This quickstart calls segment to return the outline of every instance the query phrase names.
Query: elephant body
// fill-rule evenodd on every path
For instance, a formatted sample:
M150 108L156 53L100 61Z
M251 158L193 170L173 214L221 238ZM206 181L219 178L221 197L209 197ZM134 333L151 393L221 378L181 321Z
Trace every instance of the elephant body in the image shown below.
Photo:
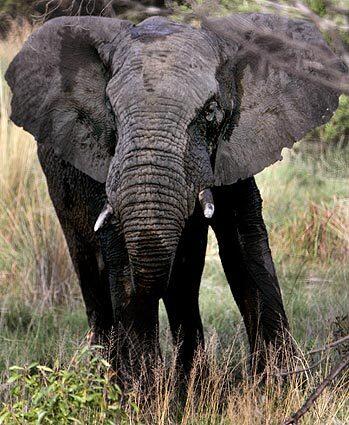
M6 77L13 91L12 119L36 137L40 162L46 176L50 194L65 235L71 256L78 275L90 325L94 331L96 341L105 341L113 331L113 355L129 365L136 364L142 356L151 358L158 353L158 305L160 297L164 300L174 341L179 343L179 365L188 374L196 348L204 343L198 303L199 287L205 259L208 226L212 227L216 235L222 264L234 297L244 319L253 355L264 345L282 346L288 326L262 215L262 201L253 175L280 158L281 147L291 145L309 130L327 121L337 106L338 92L334 89L328 64L342 71L341 64L311 24L270 15L252 14L207 21L200 30L161 18L150 18L136 26L126 21L104 18L55 18L31 36L8 70ZM264 368L265 356L256 356L258 371ZM297 58L299 69L287 69L286 63ZM312 65L316 59L322 66L321 71ZM274 29L283 34L278 40Z
M268 242L267 232L262 215L262 200L257 186L253 177L212 191L217 212L212 220L205 219L198 201L181 235L168 285L162 295L174 340L179 350L179 360L185 371L189 373L192 360L197 348L204 345L204 336L199 309L199 290L206 254L208 227L212 227L217 238L221 260L231 291L244 319L252 351L257 353L257 346L260 341L274 344L279 341L284 333L289 331L278 282ZM158 297L151 301L145 296L137 298L133 292L129 261L122 231L113 223L107 224L97 236L92 228L106 200L105 186L75 168L55 155L53 149L39 146L38 153L41 165L46 176L50 196L65 235L70 254L78 277L84 300L89 324L94 333L94 342L102 342L109 337L111 330L121 321L118 338L124 338L123 330L135 324L136 312L139 316L139 335L144 336L148 331L153 344L158 328ZM121 319L116 310L127 312L126 306L132 301L136 308ZM133 344L136 336L132 335L130 343L125 346L128 351ZM265 359L260 359L259 370L263 369ZM141 305L145 305L145 312L140 309ZM146 342L149 351L149 340Z

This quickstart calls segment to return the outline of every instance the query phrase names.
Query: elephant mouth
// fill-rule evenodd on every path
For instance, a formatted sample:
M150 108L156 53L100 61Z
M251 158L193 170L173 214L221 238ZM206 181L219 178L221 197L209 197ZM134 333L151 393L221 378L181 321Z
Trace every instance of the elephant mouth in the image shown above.
M212 193L211 189L208 188L201 191L198 196L205 218L210 219L212 218L215 210L214 202ZM114 213L113 207L107 202L104 206L95 223L94 227L94 231L97 232L108 223L113 219Z
M130 268L130 278L135 292L142 296L152 295L160 298L169 281L179 241L184 225L180 227L178 221L173 218L168 218L163 222L160 217L150 215L148 210L143 209L143 223L139 224L129 214L123 215L118 210L114 212L113 205L106 203L95 223L94 230L98 233L106 224L116 222L120 223L124 238L126 250ZM210 219L213 215L214 211L214 206L212 194L210 189L205 189L199 193L198 199L202 207L202 212L206 219Z

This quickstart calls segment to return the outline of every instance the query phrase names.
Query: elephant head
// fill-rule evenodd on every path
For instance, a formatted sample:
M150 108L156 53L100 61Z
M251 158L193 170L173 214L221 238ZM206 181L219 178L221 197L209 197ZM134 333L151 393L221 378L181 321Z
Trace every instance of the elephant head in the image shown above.
M198 29L157 17L148 19L136 26L126 21L98 17L60 18L48 22L31 36L10 66L6 77L13 91L12 116L13 121L34 135L39 144L50 145L57 156L99 182L105 183L108 204L97 224L97 229L111 211L120 223L125 239L135 287L150 291L165 285L168 280L177 245L186 220L192 213L199 194L209 218L213 211L209 188L218 185L228 185L257 173L280 158L282 148L291 146L311 129L328 121L337 106L338 96L330 70L337 69L341 72L341 65L312 24L271 15L243 14L217 20L208 20Z

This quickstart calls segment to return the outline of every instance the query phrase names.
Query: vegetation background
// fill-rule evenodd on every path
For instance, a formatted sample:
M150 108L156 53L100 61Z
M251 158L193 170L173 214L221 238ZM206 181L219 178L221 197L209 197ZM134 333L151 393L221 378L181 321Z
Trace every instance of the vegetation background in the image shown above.
M313 356L300 355L296 367L305 369L323 359L318 365L302 374L292 374L287 384L275 377L276 372L270 364L270 378L262 386L257 378L249 378L247 363L248 350L242 320L228 288L218 257L216 243L211 233L200 297L200 303L208 346L206 357L211 370L200 385L199 377L202 357L198 356L189 388L189 396L185 404L178 404L173 371L173 356L165 313L161 309L161 335L164 352L165 365L156 365L156 388L148 398L135 386L125 397L111 381L111 369L97 352L86 347L87 324L78 285L67 251L64 239L47 192L45 180L36 157L36 144L30 135L9 122L10 92L4 80L4 73L11 59L35 25L41 24L42 10L35 1L0 0L1 21L3 30L0 45L0 345L0 423L64 423L235 424L278 424L300 406L304 399L326 374L334 363L349 350L348 344ZM274 165L256 176L264 201L264 214L270 236L270 241L294 338L302 354L349 334L349 263L349 97L342 95L340 106L329 124L314 132L292 150L285 152L283 162ZM344 374L327 389L304 420L305 424L349 424L349 374ZM169 13L170 6L177 20L194 20L192 6L133 1L124 3L125 7L120 13L136 21L152 13ZM322 0L309 0L307 4L319 17L343 25L348 25L349 14L340 13L345 7L344 0L329 4ZM234 11L260 10L266 2L220 0L218 14ZM348 34L342 30L341 34L344 45L348 42ZM117 2L113 2L113 13L118 14ZM283 2L282 6L293 6L292 2ZM137 407L142 396L142 410ZM62 8L54 13L67 13Z

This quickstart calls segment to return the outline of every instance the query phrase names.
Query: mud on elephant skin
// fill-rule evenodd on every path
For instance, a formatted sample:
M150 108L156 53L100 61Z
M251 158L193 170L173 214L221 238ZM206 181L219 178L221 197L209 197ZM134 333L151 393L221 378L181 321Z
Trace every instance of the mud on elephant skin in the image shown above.
M333 87L328 66L343 69L341 64L312 24L271 15L255 14L239 14L217 20L206 20L199 29L158 17L148 19L136 26L127 21L97 17L68 17L55 19L45 24L30 37L7 70L6 78L13 92L12 120L34 135L38 143L38 152L51 197L64 232L80 283L90 325L98 338L103 338L114 328L123 353L129 353L132 345L142 354L158 352L158 302L163 297L175 343L180 342L179 362L187 373L196 348L203 343L203 333L198 304L198 295L207 241L207 229L210 224L217 235L222 263L233 294L244 318L252 352L256 353L258 340L278 347L288 326L263 220L261 199L253 175L280 158L282 147L289 147L310 130L328 121L336 108L339 94ZM297 64L290 69L284 66L289 63Z

